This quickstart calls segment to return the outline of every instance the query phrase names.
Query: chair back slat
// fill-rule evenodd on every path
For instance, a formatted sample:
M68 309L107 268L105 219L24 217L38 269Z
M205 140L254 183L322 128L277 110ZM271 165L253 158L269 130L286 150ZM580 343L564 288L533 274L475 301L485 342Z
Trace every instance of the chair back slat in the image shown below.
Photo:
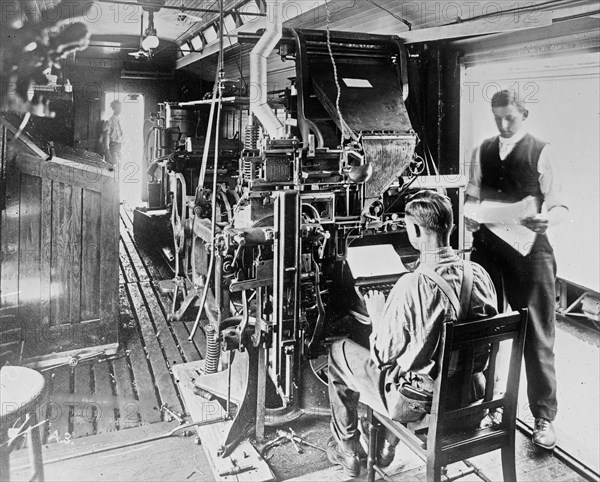
M440 369L435 384L427 446L439 455L444 454L444 458L451 457L445 442L450 438L455 439L457 432L462 443L453 442L463 450L469 445L469 452L489 449L475 435L477 426L487 410L503 409L503 419L494 429L504 435L515 428L518 387L518 380L520 373L527 314L526 309L519 312L507 313L476 321L456 322L446 322L443 332L442 350L438 361ZM482 395L483 402L469 406L473 381L477 367L475 363L475 354L487 349L489 354L485 391ZM496 384L496 361L499 351L498 344L505 340L512 340L512 347L506 380L507 384L505 394L494 399ZM450 353L459 352L461 363L460 383L449 386ZM450 400L459 400L459 406L452 406ZM496 438L489 436L490 441ZM452 391L458 391L458 396ZM461 430L465 436L460 436Z
M471 345L465 348L463 358L462 356L461 379L460 402L461 406L468 405L472 390L472 376L475 366L475 347Z
M495 386L495 382L497 359L500 343L496 342L491 344L489 360L488 366L485 372L486 384L485 394L484 398L484 402L492 400Z

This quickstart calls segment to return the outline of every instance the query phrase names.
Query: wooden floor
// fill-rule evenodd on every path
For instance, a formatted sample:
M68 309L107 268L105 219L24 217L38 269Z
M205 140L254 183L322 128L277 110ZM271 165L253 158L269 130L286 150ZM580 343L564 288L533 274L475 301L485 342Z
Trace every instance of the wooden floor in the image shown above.
M202 359L205 346L202 330L198 330L194 342L187 341L193 322L167 323L166 317L171 305L170 295L160 293L157 287L158 281L171 278L172 274L165 263L151 257L137 247L133 237L132 212L122 208L120 223L120 275L119 279L120 303L120 349L115 358L104 361L98 357L79 362L75 367L64 366L44 371L49 390L41 409L49 423L44 439L49 443L130 428L165 420L160 408L163 403L178 412L186 411L171 371L173 365Z
M56 460L46 467L47 480L212 480L207 459L191 438L155 441L126 449L90 454L85 447L105 447L167 431L173 424L167 425L159 409L163 403L180 412L186 411L171 369L174 365L202 359L206 346L200 329L193 343L188 341L192 322L167 322L166 315L170 308L170 298L157 290L158 281L171 278L172 274L165 264L151 258L136 245L133 235L131 212L121 209L120 290L120 350L117 358L105 362L96 358L72 367L61 367L43 372L50 387L42 408L50 422L45 437L44 460ZM290 444L273 447L267 458L278 480L347 480L339 469L330 465L323 451L307 448L299 455ZM572 481L584 479L550 454L535 450L525 436L519 433L517 447L517 471L519 480L551 480ZM408 449L398 447L397 462L387 470L393 481L425 480L423 465ZM320 447L325 447L329 436L328 419L324 417L302 417L282 429L292 428ZM491 480L501 480L499 452L474 459ZM13 454L16 480L26 480L25 462L26 451ZM275 428L268 428L267 439L276 437ZM481 480L473 475L464 480ZM163 467L167 460L171 469Z

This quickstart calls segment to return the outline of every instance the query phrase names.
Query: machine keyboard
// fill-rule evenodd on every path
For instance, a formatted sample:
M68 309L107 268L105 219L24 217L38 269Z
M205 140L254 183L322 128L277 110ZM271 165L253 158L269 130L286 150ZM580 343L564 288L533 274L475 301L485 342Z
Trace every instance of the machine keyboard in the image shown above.
M374 283L372 284L362 284L357 286L362 296L364 296L371 290L378 291L382 293L387 297L392 289L396 283Z

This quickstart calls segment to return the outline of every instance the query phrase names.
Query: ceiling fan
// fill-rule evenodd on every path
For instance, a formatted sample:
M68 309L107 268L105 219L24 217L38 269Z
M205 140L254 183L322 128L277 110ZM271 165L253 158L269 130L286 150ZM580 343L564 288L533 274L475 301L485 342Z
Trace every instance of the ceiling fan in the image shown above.
M164 19L169 21L182 26L191 24L202 21L204 17L190 13L185 7L183 0L182 0L179 12L174 11L164 12L163 15Z

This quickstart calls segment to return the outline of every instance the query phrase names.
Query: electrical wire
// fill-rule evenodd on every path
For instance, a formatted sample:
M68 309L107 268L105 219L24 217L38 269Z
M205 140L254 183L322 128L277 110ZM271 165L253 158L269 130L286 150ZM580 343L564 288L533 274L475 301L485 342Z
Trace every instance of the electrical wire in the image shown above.
M333 69L334 79L337 91L336 100L335 104L338 115L341 133L340 147L343 148L347 130L350 137L357 141L357 136L347 127L343 118L340 107L341 89L338 78L337 66L335 62L331 45L331 37L330 26L331 20L330 16L329 1L327 0L324 2L326 13L326 32L327 46Z
M240 73L240 79L246 89L247 85L247 84L244 78L241 65L240 64L236 55L233 55L233 57ZM241 58L243 51L243 46L244 45L240 44L240 58ZM229 31L225 25L223 24L226 33L229 37Z
M397 15L391 11L387 9L373 0L367 0L368 2L384 11L390 15L403 23L408 27L409 31L413 30L412 29L412 25L410 22L403 18Z

